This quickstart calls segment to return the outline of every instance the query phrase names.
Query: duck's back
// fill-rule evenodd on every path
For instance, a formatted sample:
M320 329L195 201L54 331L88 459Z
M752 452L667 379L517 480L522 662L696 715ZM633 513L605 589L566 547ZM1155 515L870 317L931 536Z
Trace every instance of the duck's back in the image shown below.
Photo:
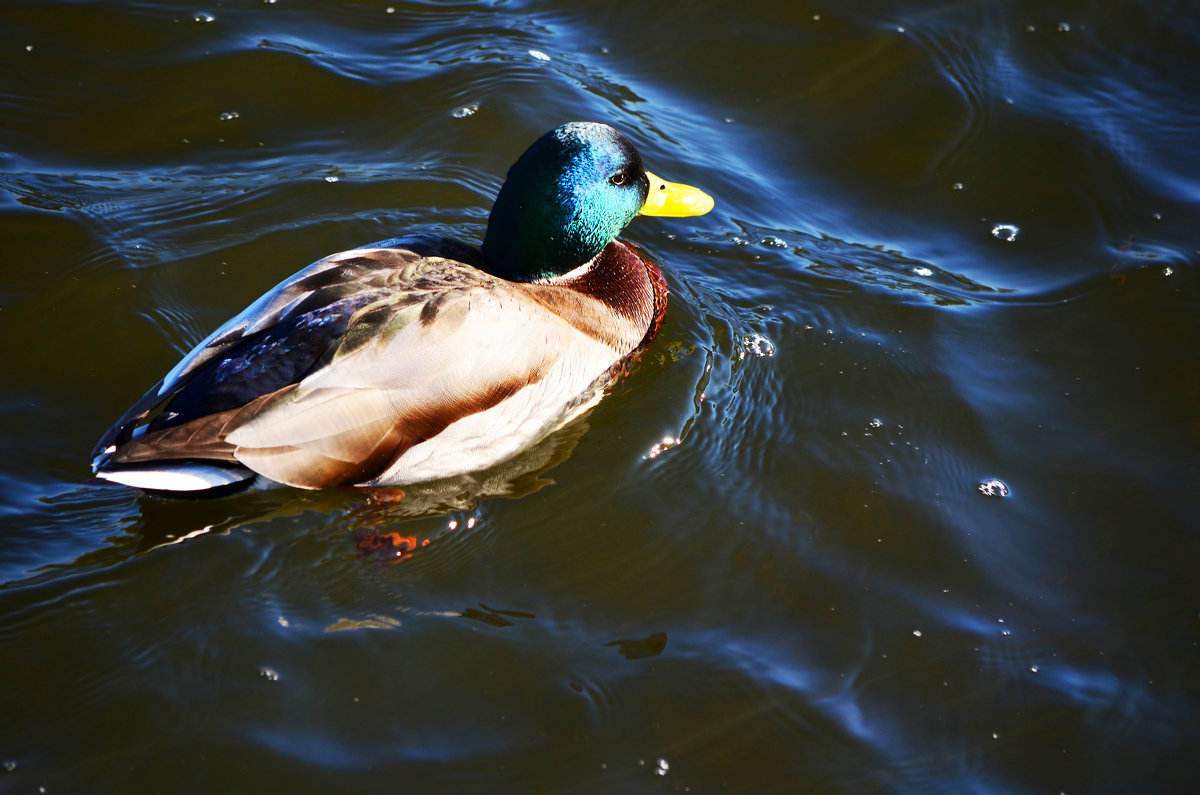
M451 241L423 236L397 239L327 257L286 280L204 340L106 434L95 451L98 476L147 489L191 491L243 485L259 477L309 489L341 484L392 485L440 478L484 468L518 452L585 408L612 374L615 365L651 336L666 300L658 271L620 243L614 243L589 267L550 283L522 284L500 280L479 269L479 251Z

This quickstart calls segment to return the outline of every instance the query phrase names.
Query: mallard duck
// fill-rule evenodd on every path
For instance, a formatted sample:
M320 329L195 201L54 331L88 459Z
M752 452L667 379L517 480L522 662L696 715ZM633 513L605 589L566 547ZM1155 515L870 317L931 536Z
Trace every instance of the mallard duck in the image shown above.
M258 484L317 489L335 486L388 487L431 481L487 469L537 442L593 405L630 356L653 339L666 308L667 291L659 269L616 236L639 214L682 217L708 213L714 201L697 188L668 182L648 173L630 139L608 125L576 122L562 125L536 140L511 168L495 201L481 248L426 234L398 237L325 257L280 283L197 345L111 427L92 452L97 477L153 492L218 493Z

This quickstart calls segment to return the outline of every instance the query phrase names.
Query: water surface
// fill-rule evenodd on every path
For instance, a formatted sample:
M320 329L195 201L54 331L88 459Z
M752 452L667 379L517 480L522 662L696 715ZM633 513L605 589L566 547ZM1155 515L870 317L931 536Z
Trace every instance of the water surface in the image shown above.
M1200 20L1191 4L1131 2L664 2L280 2L9 2L0 13L0 239L4 240L0 319L6 372L0 393L0 790L17 792L410 791L566 792L1181 792L1200 783L1200 640L1198 487L1200 483L1200 143ZM596 411L506 467L382 505L363 493L278 491L203 502L165 501L88 480L88 452L107 426L194 343L283 277L325 254L415 229L480 240L492 198L512 160L542 131L574 119L606 121L628 132L655 173L706 188L718 206L700 219L638 220L625 233L664 265L674 298L661 336ZM397 565L358 555L357 536L392 531L428 543Z

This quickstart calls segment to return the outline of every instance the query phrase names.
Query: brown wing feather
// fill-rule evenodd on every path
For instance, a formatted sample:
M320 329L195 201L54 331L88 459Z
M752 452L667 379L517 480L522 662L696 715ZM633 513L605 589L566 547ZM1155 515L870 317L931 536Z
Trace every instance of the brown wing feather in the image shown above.
M273 480L304 488L314 488L361 483L378 477L409 448L436 436L452 423L466 416L487 410L540 379L540 367L530 372L478 389L461 391L410 409L401 415L381 412L363 416L362 423L322 438L279 447L260 447L240 446L235 449L236 458L252 469Z
M147 433L125 444L113 455L114 464L135 464L167 460L200 459L242 464L271 479L294 487L316 489L364 482L378 476L407 449L440 433L451 423L467 415L487 410L539 379L541 373L536 370L525 377L456 395L454 399L423 407L400 418L381 412L363 415L360 424L316 440L269 447L238 446L227 440L229 435L270 408L290 401L297 389L294 385L259 398L243 407L200 418L181 425Z
M369 437L361 433L343 441L342 450L355 458L348 460L305 447L287 446L272 448L237 448L237 456L244 464L275 481L300 488L315 489L360 483L377 475L415 442L398 424L385 429L382 436Z

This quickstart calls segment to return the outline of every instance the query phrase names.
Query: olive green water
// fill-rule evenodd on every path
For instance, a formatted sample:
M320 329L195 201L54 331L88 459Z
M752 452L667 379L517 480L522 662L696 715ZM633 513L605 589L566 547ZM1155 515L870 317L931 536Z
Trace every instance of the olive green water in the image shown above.
M1195 502L1200 482L1200 143L1200 18L1193 4L1116 2L586 3L8 2L0 10L0 450L0 792L1186 792L1200 782L1200 530ZM280 279L325 254L413 230L480 240L491 200L512 160L541 132L574 118L607 121L630 134L653 172L705 188L718 205L704 218L636 221L624 234L662 263L674 296L660 338L594 412L507 467L383 504L362 493L277 491L209 501L165 501L89 480L88 452L110 423L193 344ZM395 532L428 543L399 564L358 553L361 534Z

